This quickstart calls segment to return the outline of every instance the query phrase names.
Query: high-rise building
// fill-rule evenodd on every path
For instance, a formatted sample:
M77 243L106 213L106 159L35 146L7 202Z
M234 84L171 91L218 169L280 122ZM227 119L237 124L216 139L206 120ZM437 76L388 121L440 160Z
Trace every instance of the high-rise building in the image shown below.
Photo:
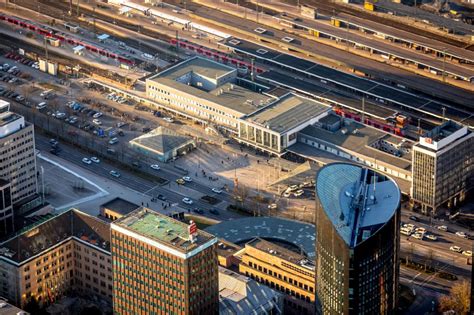
M474 134L466 127L451 121L448 121L428 132L421 137L419 143L413 146L413 159L412 166L413 177L411 190L412 202L421 206L421 211L426 214L431 213L435 214L441 205L450 208L457 205L460 201L464 200L466 193L474 186Z
M219 310L218 279L218 271L216 247L217 238L212 235L197 229L195 222L188 225L149 209L142 207L118 219L111 224L111 246L113 260L114 286L114 314L217 314Z
M32 298L36 299L40 304L52 302L73 288L77 293L82 293L112 303L112 268L110 250L110 225L106 222L77 210L71 209L31 227L0 244L0 294L16 305L22 308Z
M381 173L349 163L332 163L321 168L316 177L316 272L316 308L318 314L395 314L397 307L399 267L398 257L400 242L399 235L400 213L400 190L395 182Z
M12 231L13 219L14 215L9 203L13 204L13 209L19 205L25 203L30 199L37 194L37 183L34 136L34 126L26 122L23 116L17 114L10 111L10 104L0 99L0 179L9 183L9 188L6 184L2 186L2 195L5 199L0 205L0 231L7 232ZM5 226L7 231L3 231Z

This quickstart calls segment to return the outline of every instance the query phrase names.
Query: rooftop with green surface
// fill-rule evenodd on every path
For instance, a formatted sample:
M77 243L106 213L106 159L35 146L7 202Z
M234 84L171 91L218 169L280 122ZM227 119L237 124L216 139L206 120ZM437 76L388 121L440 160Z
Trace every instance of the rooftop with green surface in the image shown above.
M178 250L182 252L186 253L216 237L204 231L198 230L197 235L197 239L195 243L193 243L189 240L188 225L182 222L144 207L142 207L121 218L114 222L114 224L148 238Z

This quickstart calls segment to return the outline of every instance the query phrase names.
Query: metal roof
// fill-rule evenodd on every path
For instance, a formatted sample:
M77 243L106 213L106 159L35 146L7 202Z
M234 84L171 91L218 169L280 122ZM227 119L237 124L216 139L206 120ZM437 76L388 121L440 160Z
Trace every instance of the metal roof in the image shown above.
M316 193L324 211L342 239L347 243L349 247L353 248L376 233L383 225L393 217L400 206L400 191L396 183L391 179L380 173L354 164L344 163L335 163L324 166L316 175Z

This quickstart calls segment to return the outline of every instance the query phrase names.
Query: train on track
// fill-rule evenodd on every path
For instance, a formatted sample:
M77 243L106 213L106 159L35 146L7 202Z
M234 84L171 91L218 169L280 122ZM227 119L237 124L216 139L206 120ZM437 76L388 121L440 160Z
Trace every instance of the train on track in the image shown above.
M71 45L82 46L89 51L100 54L100 55L117 60L121 63L130 65L134 65L135 61L108 50L95 44L90 43L86 41L73 37L70 35L53 28L49 26L42 25L37 23L17 17L7 15L3 14L0 14L0 21L4 21L14 25L19 26L30 31L35 32L48 38L53 38L57 39L62 42L65 42Z
M160 19L169 21L181 25L185 28L189 30L195 30L199 31L224 39L230 38L232 36L226 33L198 23L192 22L188 20L177 17L173 15L162 12L136 3L128 1L120 1L120 6L125 7L139 11L145 15L154 17Z

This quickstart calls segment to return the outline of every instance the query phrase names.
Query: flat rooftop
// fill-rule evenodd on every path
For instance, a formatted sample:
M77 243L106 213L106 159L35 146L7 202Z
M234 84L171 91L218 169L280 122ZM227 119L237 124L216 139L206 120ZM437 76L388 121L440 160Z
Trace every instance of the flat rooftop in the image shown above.
M449 136L459 130L463 128L463 126L452 121L448 121L444 123L425 133L423 137L428 137L437 142Z
M355 164L345 163L335 163L324 166L316 175L316 194L326 214L343 240L347 243L350 248L355 247L373 235L388 221L395 215L400 206L401 193L397 185L393 180L382 174Z
M194 97L203 99L238 112L241 115L246 115L252 113L273 101L275 98L259 93L238 85L234 82L226 82L208 91L202 88L181 82L178 79L189 73L196 74L199 76L214 80L220 77L237 71L236 69L205 58L195 57L182 62L147 79L191 95Z
M330 107L317 101L311 100L291 93L282 97L270 105L246 117L245 120L256 124L277 132L282 133L297 127L329 110Z
M397 138L399 143L401 143L403 139L384 132L375 128L369 127L359 123L352 121L348 124L347 123L341 128L334 132L312 125L308 126L298 133L319 139L330 143L336 146L342 147L357 153L397 167L406 170L411 170L411 154L403 154L399 157L372 147L370 145L380 139L384 140L388 136L391 143ZM410 141L405 141L403 145L409 148L414 144Z
M152 80L158 80L165 77L171 80L175 80L190 72L197 74L204 77L213 79L218 78L236 70L235 68L218 63L204 58L199 57L195 57L184 61L161 72L156 76L149 79Z
M121 198L117 197L101 205L100 207L103 208L109 209L120 214L125 215L139 208L140 206L138 205Z
M260 238L256 238L246 244L246 247L249 246L264 252L268 254L290 262L294 264L302 266L315 272L314 264L310 263L307 258L303 255L294 252L287 249L283 247L262 239Z
M248 218L236 219L219 223L206 228L206 231L222 239L235 244L243 244L257 237L273 241L284 244L290 244L300 252L301 251L311 260L315 260L315 226L312 224L304 223L299 221L273 217L250 217Z
M0 245L0 258L5 257L17 263L20 263L36 255L48 250L53 246L72 237L100 248L110 253L110 224L96 217L81 212L75 209L71 209L44 221L30 227L24 231L1 244Z
M188 225L165 215L163 215L155 211L142 207L139 208L139 209L117 220L113 224L121 227L158 242L164 244L181 252L186 253L206 243L216 237L204 231L198 230L196 243L191 243L189 240Z

